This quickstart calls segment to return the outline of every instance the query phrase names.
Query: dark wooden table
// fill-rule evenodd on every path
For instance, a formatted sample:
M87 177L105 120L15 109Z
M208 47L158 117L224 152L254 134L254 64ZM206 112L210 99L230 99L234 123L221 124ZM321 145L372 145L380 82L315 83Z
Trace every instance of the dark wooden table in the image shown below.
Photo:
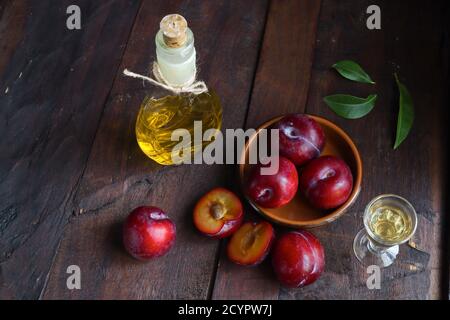
M448 9L443 2L409 1L258 0L252 1L146 1L132 0L102 1L74 0L49 1L1 0L0 8L0 298L53 299L174 299L426 299L449 298L448 238L444 206L447 139L448 77ZM323 116L338 124L354 138L363 158L364 174L362 191L355 205L336 222L313 231L325 245L326 269L319 281L303 289L284 289L275 281L268 261L255 268L244 268L229 263L224 252L224 241L208 240L197 233L191 222L192 208L198 198L212 187L223 186L237 190L236 167L232 165L161 167L145 157L135 142L134 126L140 102L154 88L121 76L124 67L146 72L155 56L154 37L162 16L175 12L185 15L195 33L202 78L220 94L224 110L224 128L251 128L274 116L290 112L303 112ZM399 262L383 271L380 291L366 288L367 273L352 255L352 239L362 226L361 218L364 204L380 193L397 193L411 200L419 214L418 230L412 244L402 246ZM163 207L178 225L176 246L166 257L146 263L135 262L122 249L120 234L121 223L132 208L144 204ZM323 102L323 96L339 92L363 96L376 92L380 96L373 111L362 120L339 119ZM409 137L398 150L393 150L399 94L392 79L395 71L412 93L416 108L416 121ZM372 87L343 79L330 69L331 64L343 59L357 60L378 84ZM82 14L82 30L66 29L66 8L71 4L79 4ZM382 30L369 30L366 26L367 6L378 3L382 16ZM68 265L79 265L82 273L82 290L67 290ZM247 218L259 218L247 207Z

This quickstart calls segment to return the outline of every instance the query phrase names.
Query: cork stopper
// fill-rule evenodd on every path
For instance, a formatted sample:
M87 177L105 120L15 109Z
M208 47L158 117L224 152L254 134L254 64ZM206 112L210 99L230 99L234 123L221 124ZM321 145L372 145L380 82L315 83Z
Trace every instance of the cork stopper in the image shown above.
M186 19L182 16L178 14L171 14L166 16L161 20L160 27L163 33L163 37L165 44L169 47L174 48L178 48L182 47L185 43L187 39L187 29L188 27Z

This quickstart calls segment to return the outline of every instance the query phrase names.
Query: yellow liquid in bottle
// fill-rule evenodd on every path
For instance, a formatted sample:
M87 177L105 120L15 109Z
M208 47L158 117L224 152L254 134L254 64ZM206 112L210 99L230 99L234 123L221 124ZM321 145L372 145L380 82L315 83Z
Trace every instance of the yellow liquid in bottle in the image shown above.
M374 234L379 238L385 241L394 242L400 242L407 238L411 234L413 227L410 216L400 209L398 208L385 205L381 205L372 209L369 221L369 227Z
M136 135L139 146L146 155L158 163L164 165L173 165L172 154L173 148L180 142L171 140L172 132L177 129L185 129L190 132L192 139L191 153L198 151L202 146L203 148L211 142L203 142L199 145L194 145L194 121L202 121L202 126L203 132L209 129L215 129L220 130L222 123L222 108L219 99L215 92L211 91L197 95L180 95L168 96L158 99L149 98L144 100L138 115L136 125Z

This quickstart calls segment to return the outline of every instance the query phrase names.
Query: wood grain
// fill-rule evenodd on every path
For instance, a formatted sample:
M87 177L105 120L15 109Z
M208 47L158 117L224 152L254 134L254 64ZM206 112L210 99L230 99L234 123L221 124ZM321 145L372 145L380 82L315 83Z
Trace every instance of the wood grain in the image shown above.
M345 1L338 4L327 0L323 5L320 19L313 72L307 108L308 113L324 116L339 125L353 138L359 149L363 160L364 172L362 191L358 201L352 208L353 217L349 214L337 222L316 232L326 245L328 268L321 281L303 291L283 290L281 298L304 298L325 299L329 298L382 299L439 299L442 266L441 261L442 211L443 169L443 127L442 116L445 104L445 83L441 50L444 22L441 2L424 6L420 1L399 2L383 1L378 2L382 12L382 29L371 31L365 27L366 18L365 9L372 3L368 1L355 2ZM381 290L368 290L365 285L367 277L366 270L355 261L351 252L353 236L362 225L362 214L365 204L374 197L383 193L396 193L410 200L419 214L418 230L413 240L421 251L415 250L405 245L401 247L401 257L393 267L383 270ZM379 94L375 109L363 119L351 121L339 118L323 102L323 97L335 93L348 93L365 97L372 93ZM411 92L415 103L416 121L409 137L397 150L393 150L398 108L398 91L392 77L394 72L398 73L401 79ZM358 61L377 83L375 86L359 84L344 79L330 69L331 65L344 58ZM335 234L341 234L339 245L332 245Z
M304 112L306 104L311 72L318 17L320 9L320 1L305 1L290 0L288 1L272 1L269 12L256 76L246 124L246 128L255 128L269 119L279 115L287 113ZM279 287L272 274L269 261L257 268L243 268L232 263L228 259L223 251L219 263L213 295L213 299L278 299ZM258 219L253 215L249 215L253 210L247 207L246 211L250 219Z
M316 39L315 32L306 33L304 25L295 32L293 38L279 40L273 33L285 35L282 21L295 21L290 27L303 23L315 27L314 16L294 7L300 3L273 2L269 13L264 43L248 116L248 125L256 125L275 115L290 112L305 112L323 116L335 122L353 137L362 155L364 166L363 189L358 201L345 215L333 224L313 230L325 247L327 268L319 281L303 289L281 289L275 281L268 261L258 268L244 269L232 265L222 253L213 297L220 299L236 298L273 299L438 299L442 278L441 243L442 227L441 223L445 138L443 140L445 95L444 63L441 48L444 25L442 14L442 3L433 3L424 7L422 2L403 2L379 1L382 12L383 30L370 31L366 27L366 9L372 2L338 1L323 0ZM390 192L402 195L412 201L419 214L419 228L413 240L419 250L402 245L400 258L395 266L382 271L382 290L369 290L366 286L367 273L353 256L352 247L353 238L362 225L362 212L366 203L376 195ZM323 102L323 96L336 93L348 93L364 97L373 92L380 94L376 108L364 119L353 121L338 118ZM416 123L410 136L396 152L392 148L394 142L398 96L393 79L393 72L397 72L412 93L416 106ZM342 78L330 69L331 65L342 59L351 59L359 62L377 82L376 86L358 84ZM314 61L310 86L308 76L299 83L294 79L310 74L308 68L292 67L299 58L302 62L309 56L294 48L300 43L312 49L311 36L315 39ZM291 65L280 57L291 49L293 60ZM300 103L307 100L306 109Z
M443 1L377 1L382 13L382 30L366 29L366 9L372 1L302 0L222 1L179 0L157 1L114 0L110 1L47 1L0 1L0 236L0 299L209 299L432 299L449 297L450 215L446 206L448 189L444 185L448 149L449 25L449 6ZM276 282L268 259L257 268L243 268L229 262L224 251L226 244L204 238L193 228L191 213L197 199L212 187L223 186L238 191L235 166L196 166L161 167L144 156L135 141L134 126L139 106L145 95L160 95L164 92L120 74L125 67L137 72L148 72L155 55L154 37L162 16L176 11L184 15L195 33L200 75L220 95L224 110L224 128L254 127L274 116L291 112L305 112L326 117L341 127L353 138L361 153L364 167L363 188L359 199L345 215L330 225L313 230L326 249L326 271L316 283L303 289L284 289ZM419 227L413 241L417 249L403 244L397 265L382 271L381 290L367 290L367 274L351 253L353 237L362 226L361 214L366 203L376 195L390 191L410 199L419 214ZM128 212L139 205L156 205L165 209L177 224L177 243L166 257L146 263L136 262L124 252L121 242L121 225ZM362 120L346 120L338 117L323 102L323 96L344 92L363 97L376 92L379 97L375 109ZM398 102L398 94L393 77L395 71L410 91L416 105L416 121L409 137L397 150L393 150ZM342 58L359 62L377 83L373 86L347 81L329 67ZM67 6L74 3L82 8L82 31L70 31L65 27ZM82 290L69 291L66 286L67 267L74 264L82 268ZM250 207L246 206L246 220L260 219ZM277 228L278 234L288 229Z
M219 242L205 239L192 226L192 208L201 195L213 187L221 185L229 186L233 184L234 167L197 165L173 167L162 167L155 164L140 151L135 139L134 128L138 109L145 95L152 95L161 93L139 81L118 77L111 92L92 150L88 165L73 203L76 214L67 229L51 273L44 299L72 298L134 299L177 298L204 299L208 298L216 264L216 259ZM196 47L199 55L200 75L220 96L224 111L224 128L243 127L252 79L255 71L259 45L263 30L267 1L248 2L236 1L161 1L156 2L144 2L137 19L121 66L137 72L148 71L150 63L154 58L154 37L158 29L160 19L166 14L176 12L185 16L196 37ZM154 204L164 209L178 226L176 245L166 257L146 263L140 263L129 257L122 249L120 227L128 212L136 206ZM70 291L66 289L66 267L72 264L78 264L82 271L82 290Z
M443 265L441 295L443 299L450 299L450 200L448 196L450 188L450 171L448 166L443 165L443 172L439 173L442 177L448 177L441 194L441 201L444 206L443 213L443 236L443 249L441 253L441 257ZM442 111L441 120L444 124L444 128L447 127L447 130L442 130L440 138L444 146L448 146L450 141L450 131L447 124L450 122L450 114L448 106L449 106L450 95L448 90L450 82L450 26L448 23L444 25L444 36L442 40L442 57L444 69L442 70L445 76L445 82L447 86L447 95L446 93L447 108L444 107ZM446 21L450 21L450 4L446 3L444 7L443 14ZM449 163L450 157L450 152L448 147L442 151L444 156L442 162L444 164Z
M66 28L66 8L74 1L42 1L2 1L0 5L0 134L2 138L0 142L0 247L0 295L1 299L16 298L37 299L43 288L65 224L72 212L68 204L76 189L86 163L106 98L109 92L139 5L139 1L110 1L106 2L76 1L82 10L82 30L71 31Z

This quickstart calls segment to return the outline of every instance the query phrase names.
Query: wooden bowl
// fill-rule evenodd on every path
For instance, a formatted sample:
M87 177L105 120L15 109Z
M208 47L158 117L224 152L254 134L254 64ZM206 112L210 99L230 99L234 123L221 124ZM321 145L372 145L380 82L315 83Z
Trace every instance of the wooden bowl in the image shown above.
M343 130L333 123L321 117L307 115L317 121L324 131L326 136L326 145L321 155L334 155L344 160L349 166L352 172L354 180L354 186L349 198L345 203L336 209L328 210L323 210L317 209L311 206L303 195L299 191L291 202L284 206L273 209L260 207L247 198L250 203L257 211L270 220L274 222L285 226L297 228L311 228L327 224L335 220L343 214L354 202L358 196L361 188L362 174L362 163L360 155L354 143L351 139ZM266 122L257 129L255 134L251 136L246 144L240 159L239 172L242 187L254 165L248 163L248 151L252 143L257 142L256 138L261 129L267 128L284 116L280 116Z

